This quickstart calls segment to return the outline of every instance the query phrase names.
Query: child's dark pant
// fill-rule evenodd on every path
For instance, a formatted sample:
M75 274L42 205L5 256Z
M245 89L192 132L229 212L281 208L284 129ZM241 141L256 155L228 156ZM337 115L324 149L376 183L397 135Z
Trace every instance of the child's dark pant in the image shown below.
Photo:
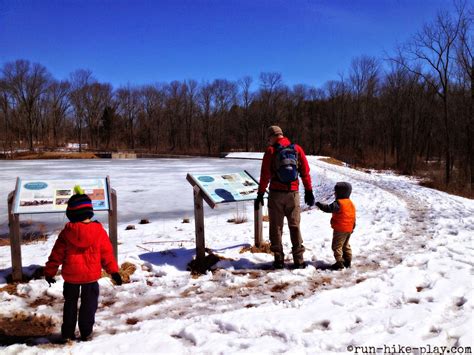
M70 339L74 338L78 312L78 300L80 295L81 299L81 303L79 311L79 328L81 336L85 337L89 336L92 332L95 319L95 314L98 306L99 286L97 282L82 284L73 284L64 282L63 294L65 299L63 313L63 322L61 330L62 337Z

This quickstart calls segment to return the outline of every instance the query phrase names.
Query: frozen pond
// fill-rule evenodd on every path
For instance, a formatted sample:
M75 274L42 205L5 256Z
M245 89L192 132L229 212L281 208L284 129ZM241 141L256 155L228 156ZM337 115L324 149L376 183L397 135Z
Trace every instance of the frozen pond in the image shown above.
M99 177L110 176L111 186L117 191L118 201L118 212L119 223L135 223L140 219L157 220L175 218L181 219L193 216L193 195L191 186L186 179L187 173L228 173L246 170L258 180L261 162L257 160L206 158L187 158L185 159L158 159L112 160L103 159L87 160L62 160L0 161L0 234L6 233L8 228L7 203L7 194L15 188L16 177L27 179L57 179ZM60 229L66 220L64 213L53 214L27 215L22 216L22 220L37 220L49 224L57 224ZM207 208L205 213L211 215L234 208L232 205L220 205L214 210ZM107 221L107 214L103 212L96 215L100 221Z

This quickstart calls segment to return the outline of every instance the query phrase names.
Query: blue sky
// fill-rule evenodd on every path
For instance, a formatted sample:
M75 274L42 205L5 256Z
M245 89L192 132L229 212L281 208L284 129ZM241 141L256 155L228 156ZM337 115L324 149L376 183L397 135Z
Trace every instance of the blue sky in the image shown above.
M18 59L25 59L44 64L56 79L68 78L70 73L77 69L89 69L98 80L111 83L115 88L128 83L135 85L176 80L194 79L199 82L219 78L236 80L246 75L252 76L257 84L260 72L281 72L284 82L289 85L300 83L321 87L327 80L338 79L340 73L347 73L352 58L362 55L385 57L384 51L390 53L398 43L405 41L427 22L432 20L440 8L453 6L451 0L201 0L185 1L137 0L0 0L0 65Z

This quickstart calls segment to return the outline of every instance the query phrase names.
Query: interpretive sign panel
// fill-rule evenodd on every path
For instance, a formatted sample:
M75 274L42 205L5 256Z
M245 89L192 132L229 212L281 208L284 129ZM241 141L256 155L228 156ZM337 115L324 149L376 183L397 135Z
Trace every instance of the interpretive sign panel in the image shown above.
M187 174L186 178L193 187L196 246L196 261L201 262L205 259L205 241L203 201L206 201L211 208L215 208L217 204L222 203L256 200L259 183L246 171L240 171L242 172L213 174ZM255 245L259 248L262 243L262 209L259 204L254 211Z
M220 203L244 201L255 200L257 196L258 184L256 180L246 171L241 172L214 174L189 174L194 181L207 196L216 204Z
M19 179L16 194L14 210L15 214L45 213L66 211L67 203L69 199L74 193L73 189L75 185L79 185L90 198L95 211L105 211L109 210L109 196L106 178L67 180L49 180L35 179L33 180Z

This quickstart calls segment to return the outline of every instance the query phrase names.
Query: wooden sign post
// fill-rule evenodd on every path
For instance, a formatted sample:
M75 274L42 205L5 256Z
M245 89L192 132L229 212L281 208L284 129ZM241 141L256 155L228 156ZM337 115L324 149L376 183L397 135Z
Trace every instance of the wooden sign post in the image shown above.
M187 174L186 180L193 186L196 248L196 261L202 261L205 256L205 239L204 216L204 211L203 200L213 209L220 203L228 203L255 200L258 187L258 182L246 171L242 172L227 174L198 174L200 175ZM254 232L255 246L259 248L262 244L262 233L263 229L262 222L262 209L259 205L259 209L254 211Z
M20 218L20 214L55 213L64 213L67 205L66 203L70 195L59 195L70 190L71 194L74 187L78 181L57 180L47 180L47 182L26 182L25 185L30 184L32 189L39 189L33 184L46 186L50 183L57 183L53 193L53 198L41 196L41 198L36 198L29 195L28 199L21 195L21 179L17 178L15 190L9 193L7 201L8 203L8 213L9 223L12 269L12 281L23 281L21 249ZM116 259L118 255L117 216L117 198L116 191L110 188L110 181L108 175L104 180L105 186L101 189L93 190L103 199L99 201L93 200L93 206L96 201L99 207L94 208L94 212L103 210L108 211L109 235ZM83 179L78 182L88 181L88 179Z

